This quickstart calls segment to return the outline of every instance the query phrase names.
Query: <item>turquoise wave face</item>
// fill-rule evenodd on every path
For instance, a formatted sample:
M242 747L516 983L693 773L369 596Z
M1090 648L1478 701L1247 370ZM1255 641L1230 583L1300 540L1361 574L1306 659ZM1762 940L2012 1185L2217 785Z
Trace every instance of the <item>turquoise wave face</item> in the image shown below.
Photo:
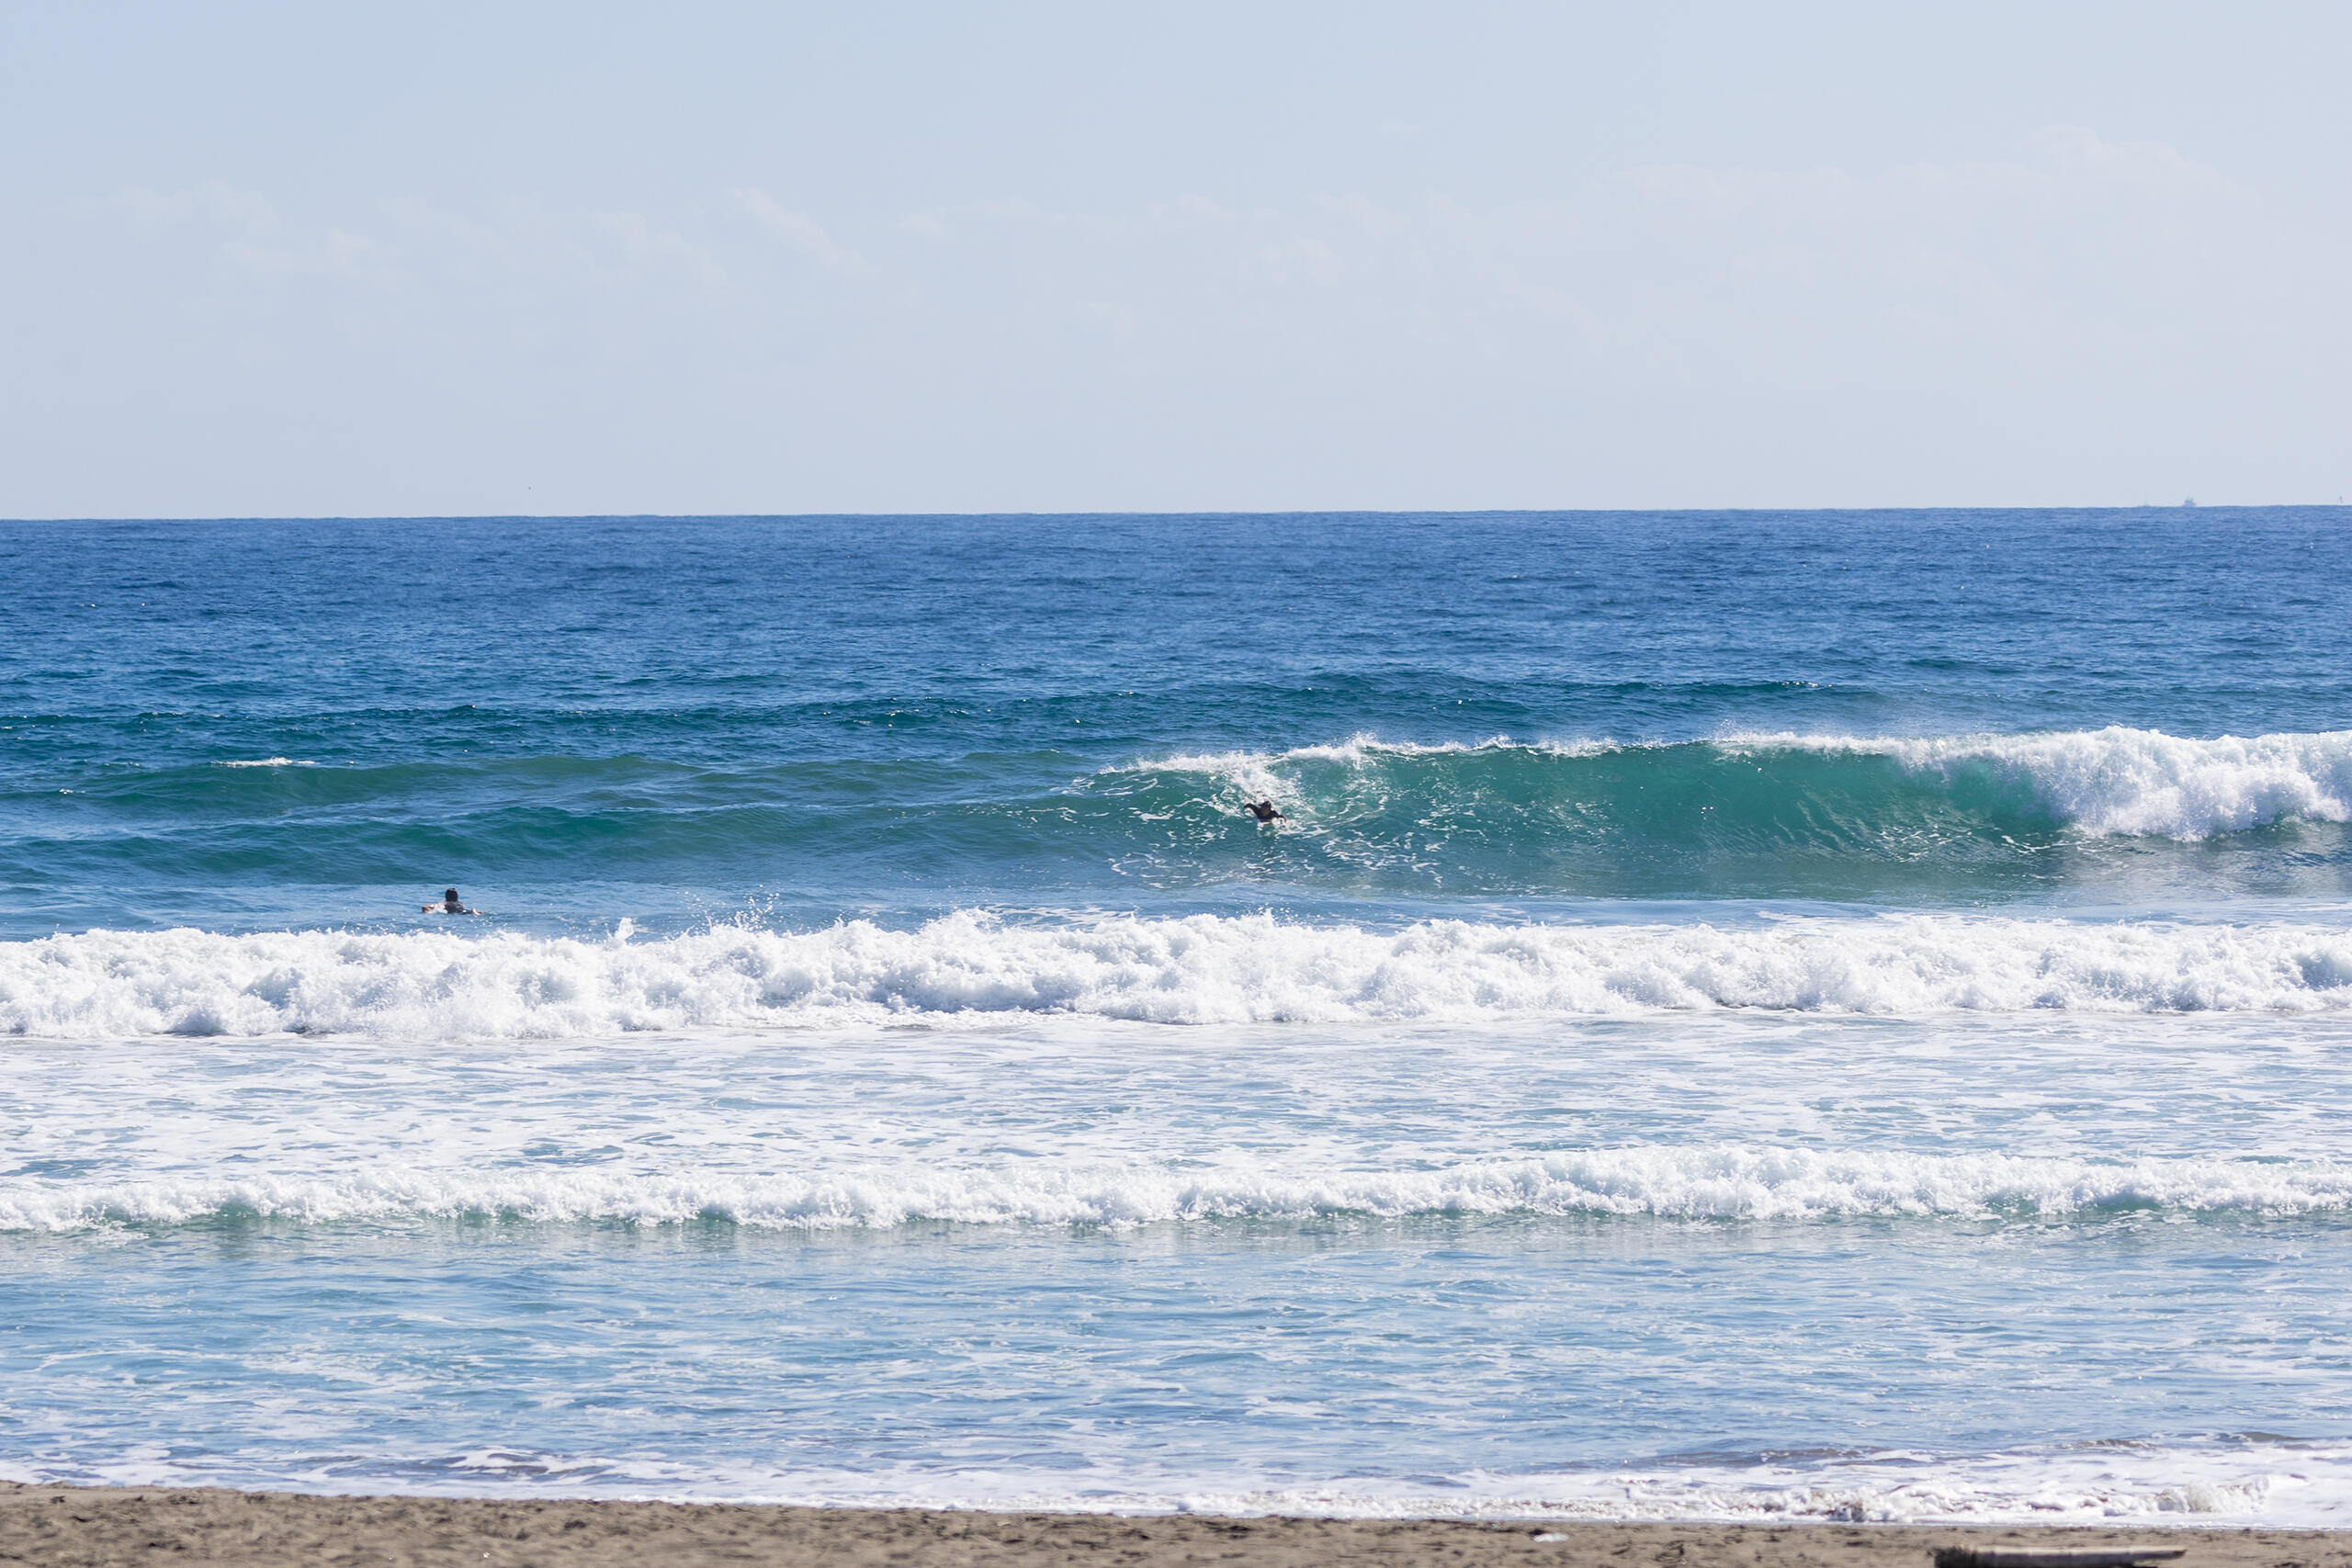
M6 799L18 830L0 857L0 876L103 887L137 876L174 888L292 889L361 920L394 913L423 864L472 886L524 889L526 908L568 913L607 897L615 918L699 895L701 915L786 899L793 913L931 912L976 904L1356 908L1420 914L1462 903L1537 898L1781 898L1941 905L2039 897L2134 899L2335 896L2352 883L2352 733L2191 742L2149 731L1918 739L1761 741L1561 748L1498 742L1432 750L1359 740L1281 753L1184 754L1082 772L1086 759L1064 750L945 758L808 760L727 769L643 757L520 757L371 765L281 758L99 770L69 792ZM1262 829L1244 807L1272 798L1284 817Z
M1489 517L629 520L0 525L11 591L0 598L0 1466L36 1478L904 1502L1700 1517L2338 1520L2352 1502L2343 1282L2352 1269L2352 513ZM452 883L486 919L421 914Z
M927 918L952 908L1281 910L1311 919L1409 917L1561 900L1776 899L1930 907L2041 900L2120 906L2341 897L2352 887L2352 671L2335 634L2352 620L2352 513L2310 509L2259 513L1513 517L614 520L6 525L0 536L26 591L0 608L0 930L358 923L396 918L452 881L504 920L684 926L758 908L797 919ZM1271 796L1285 818L1261 830L1241 807Z

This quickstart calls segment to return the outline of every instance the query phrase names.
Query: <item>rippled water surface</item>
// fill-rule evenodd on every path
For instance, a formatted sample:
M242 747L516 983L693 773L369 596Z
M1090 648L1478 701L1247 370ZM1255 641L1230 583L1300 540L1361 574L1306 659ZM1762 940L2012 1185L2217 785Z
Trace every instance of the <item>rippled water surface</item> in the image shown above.
M2352 1493L2352 513L2188 512L0 524L0 1475L331 1487L1397 1512L2343 1521ZM451 882L484 916L419 914Z

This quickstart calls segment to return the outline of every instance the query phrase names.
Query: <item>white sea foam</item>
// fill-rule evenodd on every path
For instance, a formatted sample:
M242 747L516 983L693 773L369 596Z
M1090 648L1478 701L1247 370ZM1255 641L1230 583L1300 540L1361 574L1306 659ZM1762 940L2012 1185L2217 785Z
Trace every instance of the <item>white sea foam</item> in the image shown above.
M1748 757L1788 751L1885 757L1911 773L1952 785L1973 775L2031 797L2053 820L2094 835L2200 839L2293 818L2352 822L2352 731L2193 739L2113 726L2095 731L1929 738L1882 738L1743 732L1702 744ZM1113 771L1203 773L1289 805L1304 802L1298 764L1322 762L1359 768L1397 759L1508 751L1569 759L1629 751L1670 751L1671 746L1597 741L1524 743L1501 736L1472 743L1420 745L1383 741L1362 733L1340 743L1296 748L1277 753L1236 752L1176 755Z
M2352 1209L2352 1167L2331 1161L2278 1162L2203 1157L2118 1160L1716 1145L1612 1148L1466 1162L1437 1168L1355 1169L1276 1162L1213 1169L1030 1159L972 1168L878 1163L783 1175L573 1169L386 1169L300 1176L161 1176L102 1183L21 1179L0 1183L0 1230L66 1231L119 1223L175 1224L229 1213L322 1223L369 1218L488 1215L540 1223L614 1221L658 1224L717 1218L760 1229L885 1229L920 1221L1000 1224L1124 1226L1216 1220L1298 1220L1337 1215L1615 1215L1690 1220L1809 1220L1838 1217L2064 1215L2125 1210L2291 1215Z
M2247 1526L2254 1523L2334 1522L2352 1488L2340 1458L2329 1465L2328 1489L2282 1518L2272 1499L2284 1488L2269 1474L2227 1480L2120 1477L1996 1484L1934 1473L1940 1467L1916 1460L1905 1469L1928 1472L1929 1479L1898 1478L1894 1465L1869 1480L1809 1481L1799 1474L1762 1483L1733 1475L1616 1474L1589 1478L1524 1477L1514 1486L1472 1481L1462 1494L1380 1493L1354 1486L1184 1495L1179 1504L1185 1511L1214 1515L1395 1518L1522 1519L1550 1523L1662 1521L1746 1523L1992 1523ZM2190 1472L2218 1468L2210 1455L2175 1456L2177 1468Z
M277 756L264 759L215 761L213 766L236 769L254 768L313 767L319 765L314 761Z
M1317 1488L1187 1494L1175 1500L1184 1511L1213 1515L1396 1518L1516 1519L1544 1522L1694 1521L1737 1523L2007 1523L2161 1526L2338 1525L2352 1498L2352 1463L2342 1451L2264 1455L2271 1469L2242 1454L2174 1450L2088 1463L2064 1456L1955 1463L1917 1454L1825 1467L1826 1475L1763 1465L1749 1471L1662 1472L1465 1478L1450 1493L1375 1490L1360 1482ZM1035 1496L1011 1506L1069 1506ZM1159 1501L1146 1495L1124 1505L1146 1508Z
M1807 1467L1779 1463L1454 1475L1437 1492L1423 1478L1387 1480L1360 1473L1324 1484L1250 1487L1228 1473L1193 1480L1124 1471L1114 1457L1086 1468L1077 1484L1069 1472L896 1461L855 1471L828 1466L778 1470L737 1457L694 1464L635 1454L610 1457L495 1448L267 1478L277 1488L455 1495L612 1497L844 1507L915 1507L1123 1515L1178 1512L1226 1517L1429 1518L1525 1522L1538 1545L1569 1540L1541 1527L1585 1522L2128 1524L2136 1528L2340 1528L2352 1511L2352 1450L2324 1445L2223 1445L2208 1448L2138 1446L1999 1453L1957 1459L1908 1451L1847 1457ZM95 1463L24 1457L0 1461L0 1479L25 1484L251 1485L255 1478L208 1455L195 1458L157 1449Z
M1913 772L1951 778L1971 770L1999 774L2031 791L2052 817L2089 833L2120 836L2161 836L2190 840L2296 818L2340 822L2352 820L2352 731L2194 739L2118 727L2096 731L1884 741L1819 742L1891 755Z
M1104 768L1102 775L1167 773L1201 774L1216 778L1247 795L1272 798L1288 806L1304 803L1297 783L1277 770L1301 763L1329 763L1355 769L1381 760L1453 756L1485 752L1521 752L1532 755L1577 757L1600 754L1624 749L1610 740L1528 743L1502 734L1476 741L1420 743L1383 740L1367 732L1360 732L1340 742L1296 747L1278 752L1231 751L1187 753Z
M2352 1010L2352 929L2304 924L2212 925L1919 916L1789 921L1767 927L1506 925L1442 919L1395 931L1284 923L1268 917L1108 918L1080 925L1023 925L966 911L903 931L856 920L802 933L725 927L659 940L588 942L507 934L89 932L0 945L0 1031L48 1038L348 1032L395 1037L583 1038L636 1031L1072 1014L1172 1024L1452 1021L1532 1016L1626 1016L1730 1009L1893 1015L2054 1010L2107 1013Z

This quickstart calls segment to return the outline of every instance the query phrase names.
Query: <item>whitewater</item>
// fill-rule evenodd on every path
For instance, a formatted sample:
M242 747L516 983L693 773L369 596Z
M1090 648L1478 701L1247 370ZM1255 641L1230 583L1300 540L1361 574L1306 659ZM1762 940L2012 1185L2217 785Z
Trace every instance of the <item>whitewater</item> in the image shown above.
M2352 513L2157 512L0 524L21 588L0 615L0 1478L313 1489L1474 1517L2352 1524ZM423 912L453 885L481 917Z
M0 1029L46 1038L341 1033L449 1039L565 1039L620 1032L933 1021L1050 1012L1192 1026L1270 1022L1471 1021L1527 1016L1626 1016L1730 1009L1905 1016L2041 1010L2096 1012L2352 1012L2352 925L2113 923L1927 916L1780 919L1728 929L1707 924L1566 927L1423 920L1389 931L1209 915L1156 920L1119 918L1041 926L967 911L902 931L860 919L806 933L730 926L648 941L402 933L89 932L0 947Z
M1320 805L1306 785L1317 764L1334 764L1354 775L1411 769L1419 791L1445 790L1460 762L1502 762L1557 775L1557 789L1599 792L1592 805L1604 811L1617 804L1604 794L1616 765L1630 763L1700 775L1736 769L1755 775L1748 787L1800 795L1813 780L1782 777L1809 761L1840 759L1889 761L1909 783L2030 807L2053 824L2098 837L2155 836L2191 841L2293 819L2337 823L2352 820L2352 731L2198 739L2110 726L2097 731L1942 737L1879 737L1735 733L1704 740L1625 745L1605 739L1521 743L1502 735L1474 742L1385 742L1367 732L1337 743L1296 747L1277 754L1184 755L1105 769L1111 774L1199 773L1306 812ZM1881 808L1890 819L1910 803L1897 798Z
M2199 1160L2094 1162L2001 1156L1897 1156L1733 1147L1597 1151L1430 1169L1368 1171L1257 1168L1235 1173L1110 1167L949 1170L871 1167L806 1175L679 1177L414 1171L349 1178L277 1177L0 1189L0 1229L68 1231L110 1224L178 1224L234 1215L318 1224L392 1217L473 1218L537 1223L610 1221L664 1225L705 1220L782 1229L886 1228L925 1220L957 1224L1118 1226L1224 1219L1394 1218L1439 1214L1649 1215L1682 1219L1778 1219L1827 1216L2074 1214L2108 1209L2299 1215L2352 1208L2352 1165Z

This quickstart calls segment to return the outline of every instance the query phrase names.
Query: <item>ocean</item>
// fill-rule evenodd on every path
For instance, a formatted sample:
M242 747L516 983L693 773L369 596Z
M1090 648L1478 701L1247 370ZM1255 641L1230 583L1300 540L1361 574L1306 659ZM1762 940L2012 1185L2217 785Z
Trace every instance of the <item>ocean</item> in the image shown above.
M1368 1515L2352 1524L2352 509L1836 513L191 521L0 523L0 1478L324 1490ZM452 884L481 916L419 912Z

